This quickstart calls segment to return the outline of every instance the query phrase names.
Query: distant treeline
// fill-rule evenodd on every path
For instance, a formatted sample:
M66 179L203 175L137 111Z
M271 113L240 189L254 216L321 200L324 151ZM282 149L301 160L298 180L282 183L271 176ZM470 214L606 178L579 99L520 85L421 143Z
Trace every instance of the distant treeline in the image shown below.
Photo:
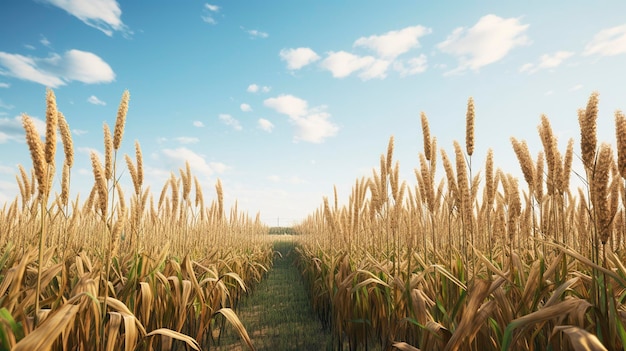
M296 235L298 234L296 230L294 228L290 227L270 227L269 230L269 235L282 234Z

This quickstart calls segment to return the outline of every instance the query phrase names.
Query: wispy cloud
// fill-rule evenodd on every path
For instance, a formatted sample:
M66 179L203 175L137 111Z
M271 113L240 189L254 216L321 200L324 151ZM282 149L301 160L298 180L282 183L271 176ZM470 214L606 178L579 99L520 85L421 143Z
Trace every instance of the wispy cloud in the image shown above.
M6 109L10 110L14 108L14 106L6 103L1 99L0 100L0 108L5 109Z
M97 97L94 95L92 95L86 100L90 103L96 105L100 105L105 106L106 104L107 103L101 100Z
M608 56L612 56L626 53L626 24L613 27L602 30L594 36L592 40L585 47L583 54L585 56L593 55Z
M1 82L0 83L0 88L9 88L10 86L10 84L9 83Z
M166 169L172 169L183 168L186 162L188 162L193 173L198 174L204 177L209 177L217 173L222 173L231 168L222 163L216 162L208 162L205 158L205 156L185 147L181 147L174 149L163 149L158 157L159 157L161 162Z
M251 112L252 110L252 109L250 105L246 103L242 103L240 106L241 111L246 112Z
M40 41L41 44L47 47L50 47L51 46L51 42L44 36L42 34Z
M573 86L568 90L570 91L574 91L579 90L583 88L583 85L581 84L577 84Z
M84 135L88 133L88 131L79 129L74 129L73 128L72 133L78 136L80 136Z
M196 121L198 120L194 121L193 122L193 126L196 127L200 128L205 126L203 122L201 121Z
M406 76L413 75L425 72L428 67L427 63L427 59L426 55L422 54L420 56L416 57L410 59L405 62L401 61L395 61L393 65L394 70L398 71L402 77Z
M490 14L483 17L472 27L468 29L461 27L456 29L442 42L437 45L437 48L443 52L450 54L456 57L458 61L458 67L446 73L449 74L461 73L469 69L476 71L485 66L496 62L505 57L515 47L531 44L531 40L524 34L530 25L522 24L518 18L503 18Z
M205 8L210 11L213 12L218 12L220 8L219 6L206 3L205 4Z
M24 141L24 131L22 123L22 116L17 116L13 118L0 118L0 143L5 143L11 141L16 141L20 142ZM35 117L30 116L38 132L41 136L45 135L46 126L45 121Z
M15 170L11 167L2 165L0 165L0 173L3 174L15 174Z
M334 78L344 78L356 73L361 80L379 79L386 79L390 67L404 76L412 75L424 72L428 68L426 55L422 54L416 57L405 59L400 58L401 55L421 46L419 40L422 37L431 33L431 29L420 25L416 25L397 30L389 31L383 34L359 37L353 44L353 48L365 48L373 51L375 55L363 55L343 50L326 52L326 58L318 65L323 69L330 71Z
M565 60L575 54L573 52L565 51L559 51L553 54L545 54L540 57L539 62L534 64L530 63L525 64L520 67L520 72L525 72L529 74L532 74L542 69L546 69L558 67Z
M223 123L229 126L238 131L242 130L243 129L239 121L232 117L231 115L227 114L220 114L218 117Z
M265 32L260 31L255 29L248 30L243 27L240 27L253 38L260 38L264 39L269 37L269 34Z
M259 118L261 119L258 119L258 127L262 130L271 133L274 128L274 125L268 120L263 118Z
M379 57L385 58L391 60L402 54L407 52L412 49L420 46L419 42L419 38L432 32L431 28L427 28L420 25L417 25L394 31L390 31L381 35L374 35L367 37L362 37L356 40L353 45L355 47L363 47L368 48L376 52Z
M19 79L31 81L54 88L65 85L72 81L78 81L89 84L112 82L115 78L115 74L110 66L98 56L92 53L78 50L70 50L61 55L53 54L46 58L41 58L29 57L17 54L12 54L4 52L0 52L0 65L6 69L5 74Z
M78 0L41 0L62 9L71 15L79 19L86 24L103 32L108 36L112 36L113 32L118 31L128 34L131 34L126 25L122 22L121 18L122 12L117 1L113 0L92 0L88 1Z
M309 109L307 101L291 95L279 95L278 97L266 99L264 103L265 106L273 109L279 113L287 115L291 123L295 126L294 141L302 141L314 143L322 143L326 138L334 136L338 131L340 127L329 121L331 115L325 111L327 107L323 106Z
M287 68L290 70L298 70L305 66L310 64L320 59L319 55L316 54L312 49L304 47L293 49L282 49L279 54L280 59L287 62Z
M255 84L250 84L247 88L247 92L256 93L260 91L266 93L270 91L271 89L272 88L268 86L264 86L260 87L259 85Z
M199 138L195 137L178 137L174 139L181 144L192 144L197 143L199 142Z
M220 8L219 6L206 3L205 3L203 11L204 13L201 17L204 22L215 25L217 22L213 16L213 14L219 12Z
M359 77L364 80L375 78L379 78L382 79L386 77L386 72L390 64L390 61L377 59L372 56L360 56L344 51L337 52L329 52L327 56L320 64L321 67L331 72L334 78L343 78L348 76L355 72L360 72Z

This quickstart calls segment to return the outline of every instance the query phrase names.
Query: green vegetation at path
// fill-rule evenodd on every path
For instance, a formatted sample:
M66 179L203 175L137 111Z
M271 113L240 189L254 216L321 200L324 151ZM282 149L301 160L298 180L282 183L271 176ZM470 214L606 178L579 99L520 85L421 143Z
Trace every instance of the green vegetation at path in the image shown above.
M246 328L257 350L313 350L317 351L331 349L330 333L323 331L320 322L311 307L309 297L297 268L294 264L294 243L290 240L283 240L277 239L274 244L274 250L280 253L275 259L273 267L261 283L254 289L253 293L242 302L237 312L240 319ZM248 350L247 346L240 339L237 334L227 323L226 329L221 338L219 347L212 346L210 350ZM289 236L280 236L284 238Z

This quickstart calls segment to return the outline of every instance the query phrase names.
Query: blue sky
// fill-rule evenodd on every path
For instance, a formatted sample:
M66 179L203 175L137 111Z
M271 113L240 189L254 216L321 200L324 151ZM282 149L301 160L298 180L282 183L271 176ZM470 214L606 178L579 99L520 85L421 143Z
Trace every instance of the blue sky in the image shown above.
M626 107L626 1L541 1L517 2L489 1L237 1L133 1L93 0L4 0L0 10L0 204L13 200L19 191L15 179L18 164L32 168L21 124L22 112L44 123L46 86L54 89L58 106L71 126L76 153L71 193L86 197L93 181L88 152L103 149L102 124L114 125L121 94L128 88L131 98L121 153L134 154L134 140L141 142L147 183L157 197L170 172L177 173L187 159L203 186L205 199L214 199L216 179L221 179L228 207L237 201L239 209L272 225L290 225L313 213L336 184L341 202L345 203L356 179L372 173L392 134L403 180L413 185L422 147L420 112L425 112L439 147L451 154L453 139L464 143L466 102L471 95L476 105L476 147L472 162L476 169L483 165L488 148L494 148L496 165L508 173L521 174L508 139L512 136L527 141L534 155L542 148L536 130L543 112L549 117L563 151L569 138L579 141L577 109L584 106L592 91L600 92L599 138L610 143L614 141L613 112ZM127 172L121 180L130 185Z

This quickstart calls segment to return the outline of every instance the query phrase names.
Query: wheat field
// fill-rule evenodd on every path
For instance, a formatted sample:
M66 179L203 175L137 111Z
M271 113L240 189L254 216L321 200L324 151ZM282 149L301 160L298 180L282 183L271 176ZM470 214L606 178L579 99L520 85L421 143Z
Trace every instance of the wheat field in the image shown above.
M387 152L380 156L380 165L371 175L356 180L345 205L339 207L336 188L332 199L325 198L319 209L296 228L301 234L298 264L311 289L313 306L333 334L334 349L465 350L626 350L626 305L626 275L624 242L626 155L626 118L620 110L615 112L615 143L597 141L598 93L592 93L585 108L578 110L581 140L578 150L570 139L565 150L559 150L558 141L547 117L542 115L538 128L543 148L536 157L530 154L526 141L511 137L511 144L524 176L522 180L496 167L492 150L488 151L485 164L477 167L472 161L474 149L474 101L470 98L467 103L465 145L454 141L451 155L436 145L436 137L431 136L427 116L422 112L423 151L419 155L419 167L414 169L416 185L412 187L399 177L399 163L393 159L394 137L389 140ZM581 188L573 189L570 185L574 173L583 180ZM580 158L584 169L572 170L573 157Z
M0 350L156 350L205 349L214 343L226 323L234 325L243 340L253 349L249 336L234 311L245 293L259 282L272 264L272 245L260 235L267 232L265 225L235 208L224 209L222 183L217 181L214 199L206 203L199 181L191 172L189 164L170 176L156 199L144 184L141 145L135 141L135 156L117 154L122 142L129 101L128 90L122 96L114 128L103 125L103 161L96 152L91 153L93 172L93 188L86 197L69 198L74 153L70 130L63 114L57 109L54 91L46 90L46 135L42 140L30 116L23 115L22 120L32 161L32 171L20 165L16 178L21 194L0 210ZM63 147L63 164L57 177L55 161L58 133ZM121 172L128 172L134 188L126 194L119 181ZM58 177L61 188L53 188Z
M548 118L542 115L538 128L543 149L534 157L523 139L511 136L511 146L519 161L523 180L496 167L492 149L487 152L485 165L474 165L474 100L467 103L465 145L455 141L450 154L438 147L425 114L421 114L423 144L413 186L401 179L392 137L371 176L357 179L342 207L336 193L294 228L295 262L308 289L311 305L332 337L334 350L626 350L626 275L624 237L626 194L626 115L615 111L615 142L599 142L596 137L599 97L595 92L578 112L581 139L577 148L573 139L561 150ZM29 115L21 116L32 163L20 166L16 178L21 194L0 209L0 350L203 350L215 347L226 324L231 325L249 350L256 347L236 313L238 305L272 267L274 254L266 225L236 208L224 209L222 184L218 179L213 199L206 202L203 191L189 164L171 175L158 194L144 184L142 150L137 140L134 156L117 154L122 143L130 95L123 92L114 128L103 124L103 159L92 151L93 186L89 194L69 198L74 154L70 129L63 114L57 110L55 92L46 90L46 133L42 139ZM131 178L133 189L122 189L120 181L122 172ZM63 165L56 165L57 145L62 145ZM583 185L573 189L572 174L579 176ZM580 158L583 169L573 169L573 158Z

